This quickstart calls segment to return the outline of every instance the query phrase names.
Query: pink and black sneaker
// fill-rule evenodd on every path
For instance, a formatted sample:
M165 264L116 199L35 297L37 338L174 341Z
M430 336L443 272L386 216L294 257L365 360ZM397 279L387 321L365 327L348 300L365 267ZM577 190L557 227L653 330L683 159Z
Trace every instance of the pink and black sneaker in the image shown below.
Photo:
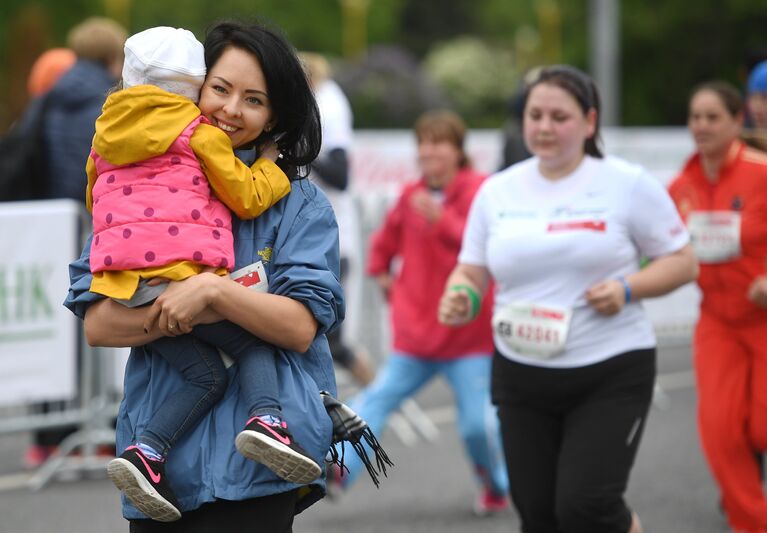
M236 436L235 445L237 449L244 457L264 465L280 477L292 483L301 484L306 484L318 478L321 474L321 467L297 444L289 431L285 422L275 423L268 421L269 417L256 417L250 419L243 430Z
M107 466L107 473L114 484L120 489L136 508L148 517L156 521L169 522L180 519L181 515L176 498L167 482L165 474L165 462L147 458L137 446L129 446L121 456L110 461Z

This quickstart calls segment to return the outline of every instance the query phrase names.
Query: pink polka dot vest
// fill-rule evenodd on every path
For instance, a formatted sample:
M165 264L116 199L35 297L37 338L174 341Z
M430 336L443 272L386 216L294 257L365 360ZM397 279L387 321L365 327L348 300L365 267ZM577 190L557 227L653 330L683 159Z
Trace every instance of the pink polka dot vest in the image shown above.
M164 154L143 161L122 166L112 165L92 150L91 154L99 176L93 188L93 211L94 236L90 259L93 272L108 270L128 270L162 266L177 261L184 260L215 267L233 268L234 260L231 214L227 207L214 196L197 159L188 142L194 130L203 119L199 117L189 124Z

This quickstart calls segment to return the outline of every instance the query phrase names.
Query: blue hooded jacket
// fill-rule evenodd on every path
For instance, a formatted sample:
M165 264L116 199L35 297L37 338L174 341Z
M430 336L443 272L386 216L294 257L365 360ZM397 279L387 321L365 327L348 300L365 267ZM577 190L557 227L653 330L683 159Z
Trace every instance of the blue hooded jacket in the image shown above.
M290 297L305 304L319 323L318 334L308 351L303 354L276 348L276 362L283 413L296 440L321 465L332 441L332 425L319 394L320 389L336 394L334 370L325 332L338 326L343 319L345 309L339 277L338 230L334 214L325 195L307 179L294 182L288 195L257 219L234 222L236 269L263 261L271 293ZM189 511L215 499L242 500L288 491L297 487L279 478L265 467L242 457L234 448L234 440L247 418L247 409L238 395L237 364L228 369L229 384L223 399L187 434L174 447L167 460L166 473L183 511ZM183 384L181 375L155 354L152 343L132 349L125 371L124 394L117 419L117 448L121 450L130 445L135 435L140 433L153 412ZM103 296L89 292L91 278L89 263L90 238L80 258L70 264L71 287L64 304L82 319L88 306ZM320 479L299 490L298 513L325 495L324 479ZM123 497L123 515L128 519L146 518Z
M105 67L99 63L90 60L78 59L74 66L64 73L48 94L46 112L44 120L44 143L47 156L48 178L46 197L53 198L71 198L84 203L87 180L85 168L95 130L95 123L100 114L108 92L117 82Z

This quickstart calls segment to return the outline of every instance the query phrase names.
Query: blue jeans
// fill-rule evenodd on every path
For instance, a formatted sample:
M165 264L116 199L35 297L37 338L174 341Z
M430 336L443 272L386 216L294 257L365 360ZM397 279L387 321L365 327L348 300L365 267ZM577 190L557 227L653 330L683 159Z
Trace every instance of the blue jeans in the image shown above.
M141 435L135 439L146 443L165 455L181 436L221 399L227 387L227 372L217 348L219 348L236 360L239 368L238 376L241 396L248 407L249 416L270 414L281 417L281 407L279 401L279 387L275 362L276 352L274 348L231 322L224 321L214 324L196 326L191 334L178 337L164 337L153 342L152 349L183 375L186 382L184 387L179 390L155 412Z
M468 456L473 465L479 484L497 495L507 495L509 488L496 412L490 401L489 393L491 358L488 354L466 356L451 360L427 360L403 353L393 353L370 386L359 394L351 406L368 424L376 435L380 435L390 415L406 399L413 395L424 385L438 374L443 375L453 391L457 404L458 417L457 424ZM345 453L345 463L350 473L344 473L343 482L347 488L364 468L356 453Z

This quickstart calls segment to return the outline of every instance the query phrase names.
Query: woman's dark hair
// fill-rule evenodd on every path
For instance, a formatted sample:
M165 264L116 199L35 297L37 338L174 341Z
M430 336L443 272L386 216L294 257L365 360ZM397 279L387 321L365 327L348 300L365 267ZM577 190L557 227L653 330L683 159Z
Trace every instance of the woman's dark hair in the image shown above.
M744 103L741 94L733 85L728 82L720 80L715 80L698 84L693 90L690 95L689 102L699 93L705 91L713 92L721 101L731 116L735 117L744 111Z
M234 47L250 53L258 60L265 77L269 99L275 123L269 132L264 131L253 143L259 152L261 145L270 138L275 138L282 156L277 163L289 177L305 177L308 173L308 166L318 155L322 141L319 111L311 88L295 50L280 33L257 23L244 24L237 22L228 21L215 24L208 31L204 42L206 67L209 71L216 63L227 48Z
M592 109L596 111L595 131L591 137L585 140L584 147L584 153L597 158L602 158L600 131L600 99L598 90L592 78L582 71L569 65L555 65L542 68L535 79L528 84L525 101L533 88L542 84L552 85L560 88L572 95L585 115Z

